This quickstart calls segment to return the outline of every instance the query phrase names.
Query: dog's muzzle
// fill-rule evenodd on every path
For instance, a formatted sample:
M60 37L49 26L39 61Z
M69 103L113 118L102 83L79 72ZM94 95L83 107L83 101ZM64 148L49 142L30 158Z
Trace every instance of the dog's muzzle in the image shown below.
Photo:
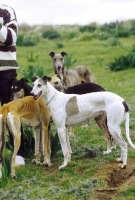
M61 66L58 66L56 69L56 73L58 74L62 73L62 69Z
M32 97L33 95L34 100L36 100L42 95L42 91L41 91L36 95L33 94L35 93L31 93Z

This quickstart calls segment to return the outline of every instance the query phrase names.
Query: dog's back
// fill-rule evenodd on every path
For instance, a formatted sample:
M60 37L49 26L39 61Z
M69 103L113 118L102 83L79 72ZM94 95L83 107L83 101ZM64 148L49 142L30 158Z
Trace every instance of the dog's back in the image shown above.
M81 84L69 87L65 89L65 93L68 94L80 94L78 95L89 93L103 91L105 91L105 89L99 85L95 83L85 83Z

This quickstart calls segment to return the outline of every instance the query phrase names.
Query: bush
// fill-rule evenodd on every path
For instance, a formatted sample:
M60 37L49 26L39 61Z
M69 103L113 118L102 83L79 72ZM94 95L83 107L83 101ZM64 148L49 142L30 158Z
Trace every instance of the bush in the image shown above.
M60 37L60 35L56 30L50 29L46 31L45 30L42 34L42 37L45 38L52 40L55 39L59 39Z
M121 37L119 38L124 37L129 37L130 35L130 34L129 30L122 28L118 29L118 30L116 34L116 37Z
M39 41L38 37L32 38L34 37L26 37L22 34L20 34L19 36L18 34L17 45L20 46L33 46L37 45L38 40Z
M79 30L81 30L79 31L83 33L84 32L94 32L95 31L97 27L96 28L96 24L92 23L94 24L83 26L81 26Z
M24 35L18 35L17 42L16 44L19 46L23 46L23 43Z
M113 71L118 71L127 69L131 68L135 68L135 60L134 45L133 48L132 52L126 55L127 56L122 56L118 58L114 58L116 59L108 65L109 69Z
M72 60L72 56L71 55L67 55L65 58L65 64L67 68L69 68L73 66L77 60L78 59Z
M56 43L57 47L59 48L63 48L65 46L61 43Z
M98 35L98 39L101 40L106 40L111 37L111 35L105 32L100 32Z
M27 37L23 39L23 46L35 46L37 44L31 37Z
M22 73L22 77L25 77L28 81L29 82L32 84L32 78L35 76L43 77L45 75L44 70L44 68L42 67L40 67L36 65L37 66L29 65L27 69L28 70L23 70Z

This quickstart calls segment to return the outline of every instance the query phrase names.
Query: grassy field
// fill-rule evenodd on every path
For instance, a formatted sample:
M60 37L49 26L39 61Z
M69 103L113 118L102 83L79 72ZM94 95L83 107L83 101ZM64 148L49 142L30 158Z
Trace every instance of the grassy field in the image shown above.
M75 135L70 137L70 140L73 153L71 163L65 168L61 170L58 170L59 165L63 162L63 156L61 150L52 158L52 166L48 168L44 166L37 166L31 163L31 158L26 159L26 165L16 168L16 172L17 178L13 181L10 177L5 187L0 188L0 199L29 199L33 200L37 199L48 200L56 199L63 200L90 200L96 200L100 199L105 200L120 200L127 199L131 200L135 199L135 151L129 146L128 159L128 164L126 169L120 170L115 160L120 155L120 151L119 147L109 155L103 155L102 151L106 149L105 136L96 124L94 120L89 122L89 128L79 125L75 127ZM20 67L18 71L18 78L22 78L22 70L27 70L28 65L33 65L44 68L44 75L54 76L52 62L49 53L53 50L56 54L64 51L74 59L78 59L77 60L75 65L85 65L91 69L95 76L98 84L102 86L107 90L116 93L124 98L128 102L131 112L131 117L134 123L135 115L135 69L131 69L118 72L113 72L107 69L108 64L122 55L126 55L131 50L135 40L134 36L124 39L120 39L120 45L116 46L111 46L108 39L103 41L94 39L90 41L81 41L77 40L61 41L63 48L58 48L55 41L51 41L42 39L38 45L33 47L17 47L17 54ZM130 134L133 142L135 143L135 124L130 122ZM125 138L125 133L124 124L122 124L123 137ZM31 56L32 54L33 61L29 61ZM52 129L56 129L54 124ZM93 154L93 149L96 154Z

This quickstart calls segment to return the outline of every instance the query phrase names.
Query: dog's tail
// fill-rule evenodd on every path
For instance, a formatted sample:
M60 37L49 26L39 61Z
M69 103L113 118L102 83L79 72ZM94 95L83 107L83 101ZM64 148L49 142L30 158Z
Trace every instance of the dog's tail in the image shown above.
M129 109L127 104L124 100L123 104L125 108L126 115L125 116L125 124L126 136L129 143L132 148L135 149L135 145L132 143L129 132Z
M5 145L6 132L7 126L7 117L8 111L5 103L2 108L2 130L3 144ZM4 148L4 147L3 146L3 148Z

